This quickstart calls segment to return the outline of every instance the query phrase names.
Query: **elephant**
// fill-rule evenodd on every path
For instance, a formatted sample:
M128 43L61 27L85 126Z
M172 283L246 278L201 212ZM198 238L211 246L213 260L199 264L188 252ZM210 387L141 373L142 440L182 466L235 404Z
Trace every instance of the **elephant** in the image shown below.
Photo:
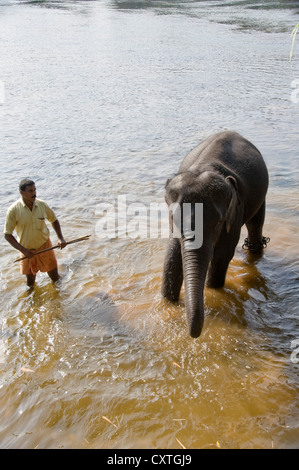
M244 247L253 252L261 254L269 239L263 237L262 233L265 216L265 201L269 180L267 168L261 153L253 144L234 131L223 131L209 137L188 153L183 160L176 175L167 181L165 187L165 200L169 209L175 205L182 214L185 203L191 204L191 222L194 228L194 208L197 203L202 203L202 244L194 248L190 242L190 232L180 225L179 236L170 236L163 268L162 289L162 296L173 303L178 301L183 281L185 290L184 298L189 335L195 339L201 335L204 322L204 285L213 288L224 287L227 268L233 256L240 237L241 228L245 223L248 234ZM173 232L175 210L169 211L169 224Z

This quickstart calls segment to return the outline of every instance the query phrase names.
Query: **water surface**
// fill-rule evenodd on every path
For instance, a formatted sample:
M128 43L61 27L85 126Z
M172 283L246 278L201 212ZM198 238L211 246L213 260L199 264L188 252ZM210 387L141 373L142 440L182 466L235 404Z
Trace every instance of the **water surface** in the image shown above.
M292 101L292 82L299 78L299 44L295 43L294 60L289 62L292 29L298 22L297 2L121 1L0 1L0 78L6 91L0 105L1 199L0 218L3 226L7 207L16 200L19 180L27 175L35 180L39 197L46 200L57 213L67 240L92 233L91 240L56 252L63 281L55 287L45 275L38 275L35 290L29 293L14 261L19 254L1 239L1 305L0 446L7 448L180 448L180 443L188 448L299 448L298 366L294 343L299 337L298 302L299 253L298 224L298 149L299 103ZM178 306L163 301L160 294L163 263L167 240L127 237L102 240L95 234L100 202L114 203L119 195L146 206L163 201L165 181L175 174L185 154L209 134L225 129L234 129L253 142L261 151L269 168L270 180L264 234L272 239L262 258L254 261L240 248L246 233L242 235L223 290L205 290L206 316L202 337L194 340L187 336L183 291Z

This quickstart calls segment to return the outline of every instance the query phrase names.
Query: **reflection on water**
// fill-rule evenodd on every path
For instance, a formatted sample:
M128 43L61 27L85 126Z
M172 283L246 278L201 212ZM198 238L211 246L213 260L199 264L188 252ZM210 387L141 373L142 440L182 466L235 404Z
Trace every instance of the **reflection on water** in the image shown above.
M291 342L298 338L298 142L299 106L290 100L291 81L299 75L297 58L289 65L289 35L295 23L295 2L139 2L119 1L89 2L53 1L12 3L1 0L3 16L0 20L1 55L4 64L5 102L1 106L1 161L3 173L1 224L7 207L17 198L16 186L25 173L36 180L38 196L48 201L58 215L67 240L93 233L89 241L57 251L62 283L53 286L46 275L38 274L35 289L28 291L15 263L16 253L1 239L0 390L1 423L0 436L1 448L181 448L286 448L298 447L298 364L291 361ZM98 238L95 233L98 203L116 201L118 195L126 195L128 201L147 205L163 201L165 180L173 175L186 153L208 134L226 128L234 128L250 140L262 151L271 175L264 234L272 240L259 260L241 249L244 231L222 290L205 289L206 320L202 336L195 341L187 336L183 291L177 305L164 301L160 294L166 239Z

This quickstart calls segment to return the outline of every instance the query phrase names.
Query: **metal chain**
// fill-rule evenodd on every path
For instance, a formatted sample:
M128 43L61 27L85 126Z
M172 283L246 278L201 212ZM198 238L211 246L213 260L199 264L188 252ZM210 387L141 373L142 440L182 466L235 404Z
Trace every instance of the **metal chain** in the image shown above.
M266 248L268 243L270 242L270 238L268 237L262 237L262 241L259 243L253 244L249 242L248 238L245 238L244 243L242 246L242 249L252 251L250 252L257 253L259 252L263 249L261 248Z

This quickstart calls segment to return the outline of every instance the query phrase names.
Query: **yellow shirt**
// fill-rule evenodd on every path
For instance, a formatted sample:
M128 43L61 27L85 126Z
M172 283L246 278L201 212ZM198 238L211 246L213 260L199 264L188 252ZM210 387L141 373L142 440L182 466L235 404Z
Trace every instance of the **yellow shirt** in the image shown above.
M46 224L46 218L50 223L54 223L57 219L55 214L43 200L35 199L32 212L24 202L22 198L21 198L10 206L7 211L6 220L4 231L5 234L12 234L15 229L19 239L19 243L24 247L28 249L37 249L43 245L49 238L49 230Z

